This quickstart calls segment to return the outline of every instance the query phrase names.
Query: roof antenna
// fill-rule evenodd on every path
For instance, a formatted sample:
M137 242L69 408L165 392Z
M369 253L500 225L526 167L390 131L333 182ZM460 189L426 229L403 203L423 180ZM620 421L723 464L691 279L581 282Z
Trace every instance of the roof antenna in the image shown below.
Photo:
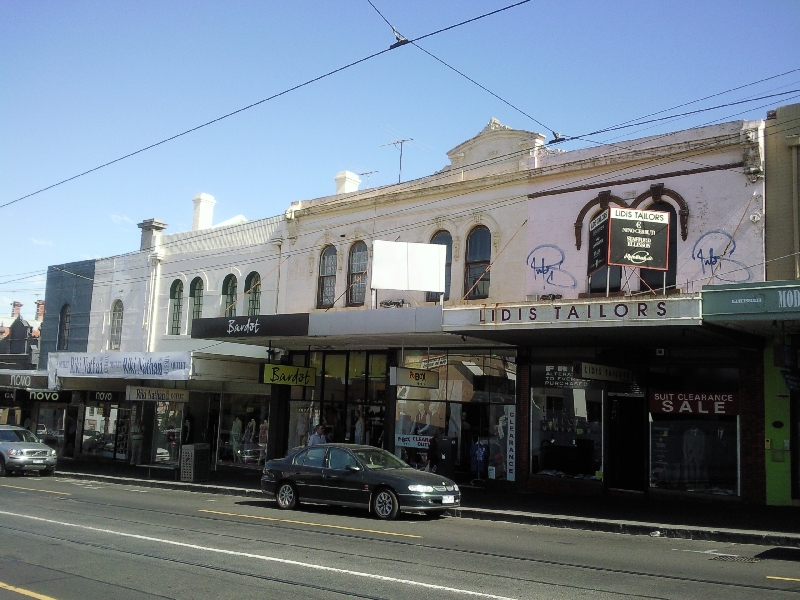
M413 141L413 138L406 139L396 140L383 145L380 147L384 147L390 145L394 145L396 148L399 144L400 151L400 155L398 183L401 183L402 169L403 143Z

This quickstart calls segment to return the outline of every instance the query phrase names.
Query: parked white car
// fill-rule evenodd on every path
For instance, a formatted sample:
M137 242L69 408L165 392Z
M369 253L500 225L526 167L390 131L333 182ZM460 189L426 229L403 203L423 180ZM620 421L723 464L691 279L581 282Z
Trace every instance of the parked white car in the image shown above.
M18 426L0 425L0 477L13 473L23 473L27 471L34 471L46 476L52 475L56 469L57 455L55 450L41 442L37 436L26 429Z

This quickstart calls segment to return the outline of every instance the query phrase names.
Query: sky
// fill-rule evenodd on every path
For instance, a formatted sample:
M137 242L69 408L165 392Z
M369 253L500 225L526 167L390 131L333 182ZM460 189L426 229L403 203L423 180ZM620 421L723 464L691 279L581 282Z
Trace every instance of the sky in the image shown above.
M216 197L214 223L239 215L254 219L282 214L291 202L334 194L334 176L343 169L363 174L361 189L397 182L399 152L390 142L413 137L403 148L403 181L431 174L448 164L446 152L479 132L493 116L514 129L578 136L800 68L800 3L795 0L705 2L685 1L530 2L421 40L419 45L520 110L515 110L409 43L203 128L23 200L15 200L388 48L395 41L394 32L366 0L271 2L46 1L6 0L0 6L0 206L4 234L0 235L0 317L10 316L12 300L23 302L22 317L33 318L35 299L44 297L46 266L137 251L140 239L139 221L156 217L168 223L167 234L191 229L193 197L202 191ZM515 0L371 0L403 36L412 39L512 4ZM717 122L765 118L767 109L800 101L797 92L591 137L596 142L635 138ZM800 89L799 70L663 114L667 115ZM593 145L578 139L558 146L568 150Z

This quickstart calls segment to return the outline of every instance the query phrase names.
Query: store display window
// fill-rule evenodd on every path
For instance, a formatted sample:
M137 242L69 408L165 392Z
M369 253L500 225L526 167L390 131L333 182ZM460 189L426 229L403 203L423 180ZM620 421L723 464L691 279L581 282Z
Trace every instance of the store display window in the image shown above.
M540 475L598 480L602 478L603 436L603 383L575 378L572 365L531 365L530 417L531 473Z
M408 386L398 386L395 420L395 442L396 454L414 467L424 469L428 467L428 448L435 431L439 431L452 452L452 476L459 481L470 481L477 485L490 480L515 480L516 452L516 362L514 352L474 351L462 351L431 350L404 351L400 363L405 367L436 371L439 376L439 388L419 388Z
M217 446L217 460L219 464L229 464L246 467L258 468L265 462L267 448L269 425L269 396L250 394L223 394L221 404L219 438Z
M178 463L180 459L181 433L184 407L183 403L167 402L155 402L155 425L152 438L152 455L154 463Z

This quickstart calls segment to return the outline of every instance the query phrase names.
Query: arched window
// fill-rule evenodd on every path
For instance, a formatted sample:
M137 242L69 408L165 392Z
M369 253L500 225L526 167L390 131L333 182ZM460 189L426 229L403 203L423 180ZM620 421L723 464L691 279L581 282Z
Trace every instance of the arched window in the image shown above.
M225 277L222 287L222 294L224 306L224 316L229 317L236 317L237 285L237 278L232 274Z
M435 233L431 240L430 244L446 245L445 280L445 284L444 301L449 300L451 277L452 247L452 239L451 234L447 231L442 230ZM440 294L437 292L427 292L426 299L427 302L438 302Z
M122 329L123 321L123 304L121 300L115 300L112 305L111 312L110 330L109 349L112 350L119 350L121 346Z
M191 333L192 321L194 319L202 318L203 292L204 286L203 281L200 277L196 277L191 283L189 292L190 298L190 309L191 313L188 325L188 333Z
M608 265L593 273L589 278L589 293L596 294L602 294L621 291L621 283L622 267L612 265ZM590 264L593 259L593 248L588 244L587 250ZM604 209L596 212L590 219L590 227L595 218L608 209ZM606 220L606 228L609 224Z
M260 309L261 279L259 273L255 272L251 272L247 277L245 281L245 291L247 298L247 316L256 316L260 314Z
M360 306L364 304L366 288L366 275L368 260L368 250L366 244L362 241L358 241L353 244L350 251L348 265L348 306Z
M320 258L318 286L318 293L317 308L328 308L334 305L335 299L336 271L337 267L337 254L336 249L332 246L328 246L322 250Z
M70 304L64 304L60 312L57 345L57 351L64 351L68 350L69 337L70 331L71 309Z
M170 309L171 313L170 318L170 335L181 335L181 329L182 307L184 285L180 279L176 279L171 286L170 291Z
M640 280L640 291L651 291L660 292L666 286L667 290L676 288L677 256L678 220L676 211L672 204L664 201L660 201L646 207L646 210L666 212L670 214L669 232L668 267L666 271L650 269L639 269Z
M491 232L484 226L478 226L471 231L467 239L466 248L465 275L465 292L467 299L483 299L489 297L490 273L486 270L490 263L491 257Z

